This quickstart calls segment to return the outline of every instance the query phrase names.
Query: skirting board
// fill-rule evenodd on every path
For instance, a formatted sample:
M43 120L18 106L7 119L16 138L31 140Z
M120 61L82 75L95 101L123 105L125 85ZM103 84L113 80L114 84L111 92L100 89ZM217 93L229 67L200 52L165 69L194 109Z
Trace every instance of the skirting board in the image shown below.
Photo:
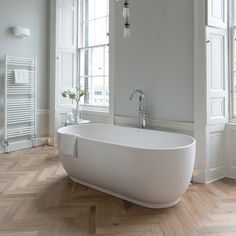
M32 148L32 141L30 140L24 140L26 141L21 141L13 143L12 142L9 146L9 152L25 149L30 148ZM39 146L48 145L49 141L49 138L47 137L43 137L39 138L36 138L34 142L34 146L36 147ZM0 153L5 153L5 150L2 146L0 149Z
M39 137L41 138L36 138L35 142L35 146L39 146L48 145L49 143L49 137Z
M169 131L185 133L188 134L193 135L194 131L194 123L181 122L175 121L157 120L149 120L148 123L148 127L152 128L153 129L161 129ZM131 126L137 126L138 121L137 118L130 117L116 116L115 117L114 121L116 125Z
M193 171L192 182L199 183L206 183L207 181L207 170L205 169L197 169L195 167Z
M228 123L226 126L226 130L225 149L225 155L227 159L226 176L233 179L236 179L236 150L235 146L236 140L236 123Z
M30 148L32 147L32 141L30 140L24 140L26 141L21 141L13 143L10 143L8 147L8 151L11 152L23 149Z
M216 181L225 177L226 177L226 173L229 174L226 171L226 170L225 166L223 166L221 167L215 168L211 170L208 171L207 178L207 183L210 183Z
M228 167L227 170L227 175L229 178L236 179L236 167Z

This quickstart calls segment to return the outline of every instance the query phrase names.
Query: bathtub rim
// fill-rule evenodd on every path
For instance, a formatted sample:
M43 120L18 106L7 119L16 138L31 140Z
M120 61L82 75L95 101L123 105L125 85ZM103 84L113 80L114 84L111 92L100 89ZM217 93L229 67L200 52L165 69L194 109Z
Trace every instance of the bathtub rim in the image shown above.
M70 134L79 137L77 138L82 138L82 139L96 142L108 144L115 145L122 147L125 147L135 149L153 151L163 151L180 150L184 149L189 148L196 145L196 141L195 138L189 135L184 134L176 132L163 131L157 130L147 129L135 128L137 127L123 126L110 124L98 123L95 123L91 124L83 124L83 126L102 126L100 125L113 126L120 127L129 129L144 130L155 132L155 131L163 133L176 134L189 138L192 142L189 144L181 146L166 148L154 148L136 147L129 145L122 144L122 145L118 143L106 141L102 141L97 139L84 137L78 134L71 132L65 133L67 132L61 132L61 131L69 129L69 127L77 127L81 125L73 125L59 128L57 131L60 135L66 134Z

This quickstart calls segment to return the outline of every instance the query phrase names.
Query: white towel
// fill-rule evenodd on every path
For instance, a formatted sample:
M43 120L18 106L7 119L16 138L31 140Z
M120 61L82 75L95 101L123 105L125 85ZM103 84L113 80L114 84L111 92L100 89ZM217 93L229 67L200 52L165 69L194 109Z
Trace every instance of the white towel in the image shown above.
M28 70L20 69L14 69L14 83L17 84L27 84L29 81Z
M77 141L78 137L72 134L62 134L62 135L59 147L62 154L69 155L67 156L77 157Z

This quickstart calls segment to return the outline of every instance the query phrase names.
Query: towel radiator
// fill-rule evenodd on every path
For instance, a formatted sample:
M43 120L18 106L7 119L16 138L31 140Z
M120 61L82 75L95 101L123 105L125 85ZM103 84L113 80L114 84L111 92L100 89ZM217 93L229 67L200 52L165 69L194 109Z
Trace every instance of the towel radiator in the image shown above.
M0 68L0 136L1 146L0 151L5 152L21 149L29 147L35 146L36 130L36 73L37 62L36 58L28 58L8 56L6 55L4 59L1 61ZM20 84L14 83L14 69L24 69L28 71L29 82L25 84Z

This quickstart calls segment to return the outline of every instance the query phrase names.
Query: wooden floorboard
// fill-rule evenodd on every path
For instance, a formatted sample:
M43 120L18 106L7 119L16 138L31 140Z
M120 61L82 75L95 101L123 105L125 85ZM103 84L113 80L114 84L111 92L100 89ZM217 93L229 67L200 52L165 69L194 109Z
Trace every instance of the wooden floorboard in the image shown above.
M0 236L72 236L76 235L125 236L188 236L208 235L225 236L229 235L236 236L236 181L231 179L226 178L207 185L195 184L191 185L181 200L179 204L171 208L158 210L145 208L122 200L97 191L73 182L69 178L63 169L59 161L57 148L51 147L39 147L0 155Z

